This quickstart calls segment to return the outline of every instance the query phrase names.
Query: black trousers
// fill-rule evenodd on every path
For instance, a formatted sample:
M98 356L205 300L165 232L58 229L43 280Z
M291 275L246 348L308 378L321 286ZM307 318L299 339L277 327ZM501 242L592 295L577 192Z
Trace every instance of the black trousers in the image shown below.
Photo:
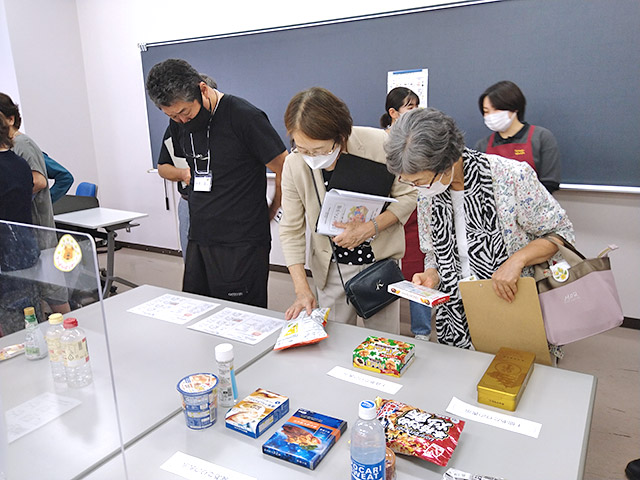
M210 245L199 244L193 240L189 240L187 249L183 282L183 291L265 308L267 307L267 287L269 271L269 258L270 246L240 245L236 246Z

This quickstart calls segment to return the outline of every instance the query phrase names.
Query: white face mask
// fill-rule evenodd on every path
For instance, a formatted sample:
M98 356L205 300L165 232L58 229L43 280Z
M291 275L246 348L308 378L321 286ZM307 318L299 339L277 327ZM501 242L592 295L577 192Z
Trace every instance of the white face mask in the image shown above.
M487 127L491 130L495 132L503 132L507 130L512 124L516 117L516 113L507 111L498 111L492 114L488 114L484 116L484 122Z
M302 154L303 158L309 167L313 169L322 169L330 167L336 160L340 152L340 148L335 148L334 151L329 154L324 155L312 156Z
M418 191L421 196L426 197L431 197L442 193L448 189L452 182L454 174L455 164L453 164L451 172L451 176L448 184L443 184L440 180L436 181L429 187L426 185L416 185L414 188Z

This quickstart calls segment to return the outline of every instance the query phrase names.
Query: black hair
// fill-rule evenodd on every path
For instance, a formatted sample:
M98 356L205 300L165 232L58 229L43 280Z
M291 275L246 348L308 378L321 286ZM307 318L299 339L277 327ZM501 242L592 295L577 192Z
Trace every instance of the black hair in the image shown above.
M202 103L202 95L200 89L200 85L203 81L202 75L196 71L188 62L180 59L168 59L153 66L149 72L146 83L146 88L150 98L159 109L161 106L168 107L179 101L193 102L195 100Z
M5 117L7 121L10 117L14 117L14 122L13 126L17 129L21 127L21 117L18 105L14 103L12 99L7 95L3 93L0 93L0 111Z
M494 108L498 110L517 111L517 116L519 121L524 122L526 105L526 99L519 87L514 83L510 81L500 81L487 88L480 96L478 102L480 112L484 115L483 105L485 97L489 97L489 99Z
M0 112L0 147L9 149L13 147L13 141L10 135L10 128L5 116Z
M418 105L420 101L416 93L410 89L405 87L396 87L387 94L385 105L385 113L380 118L380 124L381 128L386 128L390 126L392 122L392 120L388 112L391 107L397 110L413 101Z

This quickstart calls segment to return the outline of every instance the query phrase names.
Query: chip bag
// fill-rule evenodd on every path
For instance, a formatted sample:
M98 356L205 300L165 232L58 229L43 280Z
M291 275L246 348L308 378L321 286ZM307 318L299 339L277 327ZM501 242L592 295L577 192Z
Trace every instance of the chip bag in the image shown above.
M387 446L392 449L395 453L414 456L441 466L446 466L456 447L465 422L451 417L432 414L406 404L392 400L387 400L377 397L375 402L378 409L377 416L385 428Z
M324 327L326 324L330 308L318 308L313 310L309 316L304 308L295 319L290 320L284 325L274 346L274 350L281 350L293 347L316 343L328 337Z

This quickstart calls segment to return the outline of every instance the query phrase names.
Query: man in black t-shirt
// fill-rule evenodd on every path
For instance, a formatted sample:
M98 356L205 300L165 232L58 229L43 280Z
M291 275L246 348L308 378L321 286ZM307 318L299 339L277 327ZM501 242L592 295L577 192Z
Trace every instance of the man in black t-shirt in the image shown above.
M186 158L191 176L189 199L190 225L183 286L185 291L263 307L267 307L267 287L270 245L271 240L269 222L275 215L280 205L280 181L283 163L287 152L282 141L264 113L245 100L219 91L208 86L197 71L183 60L169 59L154 66L149 73L146 86L151 99L171 120L169 129L175 156ZM276 174L275 196L269 208L266 198L266 166Z
M191 174L184 157L175 157L173 143L169 126L167 128L163 137L162 145L158 160L158 173L162 178L176 182L178 191L181 197L178 203L179 237L183 258L186 262L186 253L188 241L188 234L190 222L189 217L188 199L190 187ZM217 89L217 84L214 79L204 74L200 74L203 80L210 88Z

